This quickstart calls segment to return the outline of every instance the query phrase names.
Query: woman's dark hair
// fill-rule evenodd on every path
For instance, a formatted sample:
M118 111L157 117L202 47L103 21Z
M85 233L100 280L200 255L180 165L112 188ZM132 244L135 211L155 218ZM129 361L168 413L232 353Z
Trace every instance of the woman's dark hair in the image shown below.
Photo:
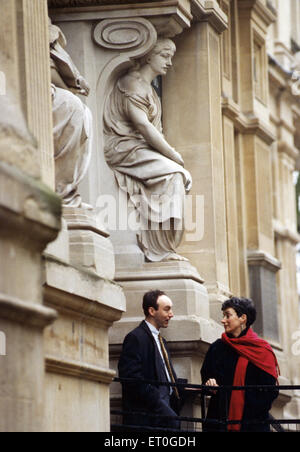
M249 327L255 322L256 318L256 309L252 300L245 298L240 298L232 297L224 302L222 305L222 311L226 310L226 309L230 308L234 309L238 316L239 317L241 317L245 313L247 317L247 321L246 326Z
M149 308L152 307L156 310L158 310L158 305L157 301L160 296L165 295L166 295L163 291L159 290L152 290L145 293L145 294L143 298L143 310L146 317L149 315Z

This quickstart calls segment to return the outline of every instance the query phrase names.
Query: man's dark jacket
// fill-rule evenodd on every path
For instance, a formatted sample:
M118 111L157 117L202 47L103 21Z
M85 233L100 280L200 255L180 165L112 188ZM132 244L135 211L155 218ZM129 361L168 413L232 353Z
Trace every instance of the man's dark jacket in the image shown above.
M169 396L170 390L168 386L164 386L148 383L143 383L142 380L150 380L156 382L168 382L161 357L152 334L144 320L140 325L126 336L123 345L118 367L120 378L127 378L134 379L135 383L122 383L123 395L123 410L127 412L147 412L152 414L175 415L174 411L178 413L180 403L176 398L173 392L169 402ZM129 415L123 417L125 424L138 425L156 425L155 418L135 414ZM164 341L165 346L168 353L170 362L172 367L171 359L167 347L165 339ZM177 377L172 366L173 374L177 382ZM170 408L166 407L166 399Z

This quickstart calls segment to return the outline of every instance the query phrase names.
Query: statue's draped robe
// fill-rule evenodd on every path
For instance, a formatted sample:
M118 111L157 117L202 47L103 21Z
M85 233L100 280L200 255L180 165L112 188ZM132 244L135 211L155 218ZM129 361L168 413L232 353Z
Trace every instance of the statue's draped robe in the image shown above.
M169 257L174 254L182 239L184 228L183 222L184 210L184 198L186 193L191 187L191 176L184 168L152 148L130 120L128 106L132 104L144 111L147 115L149 121L161 132L161 103L154 89L152 89L152 94L144 97L132 92L128 92L123 86L121 78L116 85L106 103L104 119L105 125L105 154L107 162L114 171L119 187L128 194L137 211L140 228L138 235L139 244L148 260L153 261L160 261Z

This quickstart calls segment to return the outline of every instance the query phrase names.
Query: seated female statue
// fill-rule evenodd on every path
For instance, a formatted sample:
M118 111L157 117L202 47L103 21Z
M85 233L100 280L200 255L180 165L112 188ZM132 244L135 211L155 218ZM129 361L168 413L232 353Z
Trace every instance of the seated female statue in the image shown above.
M159 39L153 50L136 63L135 67L119 79L107 101L104 117L105 129L105 154L107 162L113 170L120 189L126 192L136 209L140 226L138 233L138 242L147 260L155 262L165 260L186 260L175 252L181 241L184 230L184 201L185 195L191 188L191 177L188 171L183 168L184 163L181 156L163 137L161 119L162 113L160 100L152 85L152 81L159 75L165 75L172 64L172 59L176 49L175 44L169 39Z

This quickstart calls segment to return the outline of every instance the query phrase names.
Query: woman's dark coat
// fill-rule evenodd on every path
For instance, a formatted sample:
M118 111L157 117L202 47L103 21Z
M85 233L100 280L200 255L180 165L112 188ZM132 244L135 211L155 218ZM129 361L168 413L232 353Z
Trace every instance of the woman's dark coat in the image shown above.
M211 345L207 353L201 370L202 382L204 384L210 379L215 378L219 386L228 385L233 385L234 374L238 358L238 353L220 339ZM246 390L245 397L245 404L243 417L241 431L270 432L270 425L262 421L269 419L269 411L275 398L278 396L278 391L275 387L271 390L264 390L260 389L250 390ZM203 427L207 431L226 431L227 429L225 424L211 422L212 419L219 421L226 419L229 409L229 404L231 393L226 391L223 395L219 392L212 396L209 404L206 422ZM251 363L249 363L246 370L245 385L265 385L276 386L275 378ZM246 422L255 420L260 422L248 424Z

